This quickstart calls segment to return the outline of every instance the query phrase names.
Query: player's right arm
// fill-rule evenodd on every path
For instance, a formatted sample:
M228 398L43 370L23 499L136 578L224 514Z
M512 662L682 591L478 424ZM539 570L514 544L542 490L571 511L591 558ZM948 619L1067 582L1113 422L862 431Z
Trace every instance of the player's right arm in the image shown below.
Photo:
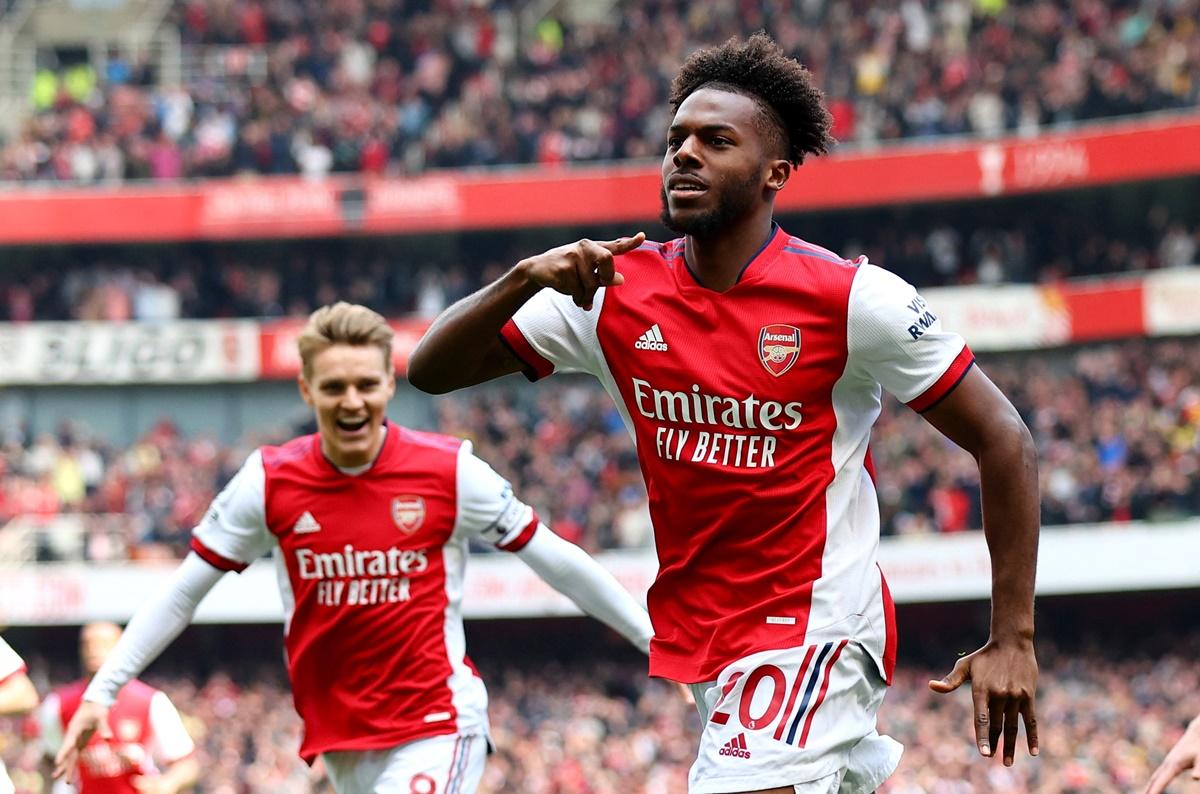
M523 260L498 280L449 307L435 320L412 352L408 364L407 377L411 384L428 393L441 394L523 370L526 364L500 339L501 330L523 305L546 287L571 297L576 306L590 310L598 288L623 284L623 276L616 271L614 257L636 249L646 238L641 232L633 236L599 242L584 239Z
M137 610L118 643L87 687L80 705L63 735L61 746L55 758L54 777L61 778L72 770L82 749L97 730L106 738L110 735L107 714L121 688L140 673L190 624L199 604L221 577L230 570L241 571L270 548L273 538L265 524L264 489L265 476L260 453L256 451L214 501L204 518L194 531L191 553L185 558L164 589L152 597Z
M27 713L37 706L38 700L36 689L26 673L26 668L22 659L4 640L0 638L0 717Z

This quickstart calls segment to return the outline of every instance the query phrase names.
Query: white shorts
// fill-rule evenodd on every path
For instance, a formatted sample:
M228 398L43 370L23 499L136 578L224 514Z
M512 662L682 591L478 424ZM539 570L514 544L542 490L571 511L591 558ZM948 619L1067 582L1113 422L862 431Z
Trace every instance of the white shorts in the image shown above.
M698 754L689 774L689 794L726 794L792 786L797 794L870 794L897 768L903 748L897 741L876 732L876 715L887 688L873 660L858 643L841 638L799 648L766 651L750 655L725 667L714 682L691 685L703 723Z
M488 749L488 740L485 736L451 734L412 741L389 749L370 751L331 751L322 754L330 781L338 794L475 794L482 776Z

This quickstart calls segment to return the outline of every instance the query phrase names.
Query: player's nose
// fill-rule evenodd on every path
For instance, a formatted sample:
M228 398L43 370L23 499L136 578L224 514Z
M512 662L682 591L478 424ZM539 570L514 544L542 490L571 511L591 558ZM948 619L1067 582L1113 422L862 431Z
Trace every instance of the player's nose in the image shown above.
M673 160L677 167L687 163L699 163L699 158L696 151L696 136L688 135L676 150L673 156Z

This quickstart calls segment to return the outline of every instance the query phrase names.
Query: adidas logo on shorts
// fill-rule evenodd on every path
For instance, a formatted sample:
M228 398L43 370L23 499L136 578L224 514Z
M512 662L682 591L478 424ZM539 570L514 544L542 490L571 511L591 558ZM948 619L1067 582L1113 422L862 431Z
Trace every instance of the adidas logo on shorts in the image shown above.
M744 733L740 733L739 735L728 742L720 749L719 755L749 759L751 754L747 747Z

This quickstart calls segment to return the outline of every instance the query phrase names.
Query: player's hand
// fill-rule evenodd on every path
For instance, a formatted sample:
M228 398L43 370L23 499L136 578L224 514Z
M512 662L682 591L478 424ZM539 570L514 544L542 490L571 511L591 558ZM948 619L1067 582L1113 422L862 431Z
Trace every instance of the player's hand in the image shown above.
M132 785L142 794L176 794L177 788L161 775L139 775L131 778Z
M1200 781L1200 715L1190 723L1184 735L1171 750L1160 766L1155 770L1142 794L1160 794L1175 777L1190 769L1191 778L1195 781Z
M941 680L930 680L929 686L934 692L945 694L954 691L967 681L971 682L976 743L980 753L987 757L994 757L999 737L1004 736L1003 762L1007 766L1013 765L1016 749L1019 718L1024 720L1030 756L1039 754L1035 702L1038 668L1032 642L1027 640L1002 643L991 640L983 648L959 659L950 673Z
M79 753L97 732L103 739L112 739L112 734L108 722L109 707L94 702L83 701L68 725L64 735L62 745L55 758L54 779L62 779L73 771L78 761Z
M615 270L614 257L635 250L645 239L645 233L639 232L633 236L607 241L594 241L586 239L556 248L523 261L522 265L529 279L539 287L548 287L573 298L576 305L587 310L591 309L595 293L601 287L615 286L624 283L623 275Z

